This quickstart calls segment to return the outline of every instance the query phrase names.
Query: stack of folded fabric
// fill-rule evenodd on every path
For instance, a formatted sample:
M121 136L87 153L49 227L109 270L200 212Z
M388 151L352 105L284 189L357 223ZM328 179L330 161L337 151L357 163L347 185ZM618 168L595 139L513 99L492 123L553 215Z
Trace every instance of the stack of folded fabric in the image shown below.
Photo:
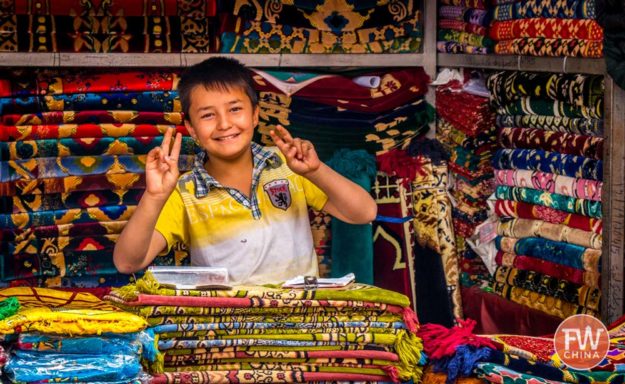
M565 1L555 0L495 0L496 4L493 13L493 22L490 29L490 37L497 42L495 46L495 54L513 54L539 56L570 56L595 58L603 56L603 30L596 20L597 14L594 0Z
M0 80L0 103L2 124L0 130L0 253L3 259L0 274L1 284L59 287L89 287L122 285L128 282L128 276L118 274L112 262L112 253L116 239L134 210L143 192L146 153L155 146L161 145L163 133L170 128L186 134L175 89L178 77L175 73L166 71L84 72L26 71ZM192 163L195 145L191 137L185 137L179 163L181 170L189 170ZM186 253L179 250L167 257L157 258L157 264L181 264Z
M488 213L487 200L493 191L493 176L492 159L497 147L496 138L495 115L489 106L488 98L469 93L457 80L437 88L437 131L436 136L450 154L449 169L453 178L450 189L455 201L453 212L454 230L462 275L461 280L465 286L484 283L488 279L489 273L482 261L465 240L474 235L476 227L487 219Z
M493 53L494 42L489 36L488 27L490 22L489 7L490 9L488 0L441 0L439 10L437 44L437 51L445 53L484 54Z
M408 143L412 138L425 133L433 116L424 97L429 79L421 67L400 69L380 70L357 74L328 74L308 72L267 71L255 70L254 81L259 94L260 120L257 133L261 136L258 141L272 146L269 131L279 124L283 125L293 136L312 141L321 160L328 160L338 149L364 149L375 155Z
M498 151L493 161L496 181L496 212L500 219L496 241L498 267L493 289L501 295L513 301L562 318L578 313L596 314L599 310L599 261L601 254L602 208L601 203L603 140L602 136L603 96L603 76L566 74L535 73L502 71L492 74L487 81L492 103L497 108L500 144L504 148Z
M622 383L625 379L622 368L625 357L625 350L622 343L624 333L623 317L608 328L610 344L606 357L595 367L589 370L578 370L567 367L555 351L553 338L516 335L485 335L477 336L472 333L473 322L462 322L462 326L449 329L436 325L428 324L421 327L418 334L423 340L424 350L429 360L427 372L430 371L445 375L448 383L456 382L461 383L472 378L477 378L494 383ZM423 382L430 377L426 372Z
M142 371L141 361L142 355L153 361L156 356L152 338L148 333L142 332L147 326L146 320L134 314L126 313L88 293L77 293L60 291L44 288L31 288L21 287L0 290L0 298L10 298L19 300L20 307L17 313L0 321L0 331L6 341L13 345L3 372L14 382L66 382L137 383L147 375ZM144 351L144 344L149 351Z
M182 52L201 53L216 52L218 43L216 13L216 1L203 1L187 0L157 2L146 0L116 0L99 2L76 0L50 1L10 0L0 3L0 51L19 52L82 52L105 53L111 52L122 53L136 52L141 53L159 53Z
M266 0L252 2L240 1L222 1L219 10L221 21L221 52L228 53L407 53L421 52L422 32L420 5L417 0L401 0L391 1L381 0L360 2L348 1L295 1L285 2Z
M146 317L158 340L158 349L161 353L149 372L155 375L151 383L231 383L337 381L390 381L419 379L425 358L421 351L421 341L414 334L418 327L416 316L409 307L409 299L398 293L356 283L340 289L297 290L250 286L234 287L230 290L179 290L161 287L149 272L134 284L113 290L106 298L122 308Z

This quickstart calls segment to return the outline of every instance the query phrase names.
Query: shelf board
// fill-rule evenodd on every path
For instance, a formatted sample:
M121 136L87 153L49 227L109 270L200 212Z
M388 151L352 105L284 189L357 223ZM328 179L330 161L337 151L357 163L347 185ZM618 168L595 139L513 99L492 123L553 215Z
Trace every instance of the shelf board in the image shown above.
M25 53L5 52L0 54L0 66L41 67L182 67L192 65L213 56L224 56L233 57L248 66L257 67L359 67L422 66L424 61L424 54L214 54L162 53Z
M439 53L437 56L438 67L460 67L527 71L550 72L577 73L598 74L605 74L605 59L599 59L568 57L542 57L528 56L506 55L478 55L456 54L447 54Z

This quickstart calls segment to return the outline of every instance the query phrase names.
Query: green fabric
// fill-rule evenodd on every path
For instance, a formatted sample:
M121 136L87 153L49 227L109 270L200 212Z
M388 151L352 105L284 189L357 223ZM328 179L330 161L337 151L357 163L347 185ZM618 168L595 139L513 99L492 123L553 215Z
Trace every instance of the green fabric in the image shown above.
M15 315L18 311L20 307L19 300L15 297L10 297L6 299L1 301L0 302L0 321L8 317Z
M266 286L236 286L229 290L179 290L161 287L149 271L135 282L120 288L113 288L112 294L129 302L135 300L139 294L148 294L166 296L229 297L252 297L262 299L318 300L355 301L361 301L375 303L380 303L399 306L405 308L411 305L408 297L400 293L364 284L352 284L345 288L339 289L297 290ZM354 308L347 308L346 312L354 312ZM169 313L173 315L185 315L182 313ZM262 308L261 311L268 312L268 308ZM285 308L286 312L290 312L290 308ZM160 316L169 314L164 312ZM244 310L250 308L239 308ZM313 308L308 308L312 312Z
M332 218L331 225L332 236L331 251L332 266L331 277L340 277L353 272L356 277L356 281L360 283L373 284L374 280L373 271L373 236L371 224L354 225L346 223L336 218ZM375 158L363 150L352 151L345 149L341 149L326 163L336 171L357 184L367 191L370 191L376 175Z

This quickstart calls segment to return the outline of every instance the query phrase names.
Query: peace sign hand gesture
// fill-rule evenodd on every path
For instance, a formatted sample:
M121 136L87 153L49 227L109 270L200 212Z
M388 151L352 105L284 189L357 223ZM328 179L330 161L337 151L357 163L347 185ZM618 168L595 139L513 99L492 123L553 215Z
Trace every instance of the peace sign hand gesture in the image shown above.
M168 129L164 136L161 146L153 148L147 155L146 164L146 188L145 193L154 198L166 200L175 188L179 176L178 159L180 154L182 139L181 133L177 133L172 147L170 148L171 140L175 129Z
M282 125L277 125L275 130L270 130L270 135L274 142L286 158L287 164L292 171L302 176L306 176L319 169L321 162L318 157L313 145L310 141L292 137L288 131Z

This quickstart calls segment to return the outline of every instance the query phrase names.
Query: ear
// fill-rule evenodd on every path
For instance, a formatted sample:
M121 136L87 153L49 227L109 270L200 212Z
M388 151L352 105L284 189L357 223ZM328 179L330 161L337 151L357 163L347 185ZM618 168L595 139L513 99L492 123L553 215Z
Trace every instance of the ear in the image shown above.
M197 135L190 121L185 118L184 120L184 124L190 136L191 136L197 143L198 139Z
M256 106L253 113L253 125L255 129L258 124L259 122L259 114L260 108L257 104Z

